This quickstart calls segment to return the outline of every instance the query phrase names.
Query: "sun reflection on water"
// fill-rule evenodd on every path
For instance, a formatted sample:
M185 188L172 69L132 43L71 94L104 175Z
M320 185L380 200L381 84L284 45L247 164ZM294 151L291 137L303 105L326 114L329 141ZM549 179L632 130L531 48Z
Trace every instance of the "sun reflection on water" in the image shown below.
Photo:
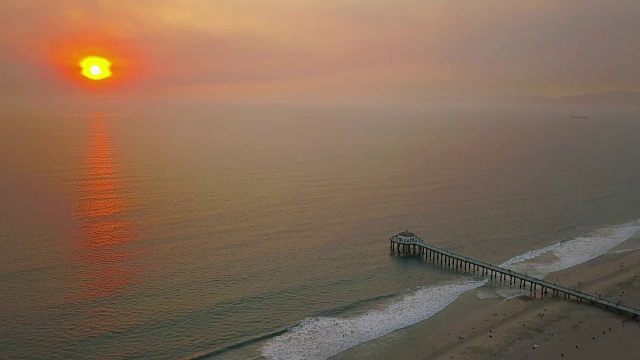
M81 296L83 300L97 300L123 293L132 282L135 270L132 264L133 254L127 245L136 240L134 225L128 216L132 204L125 198L126 186L119 172L117 159L106 118L93 116L91 127L91 137L85 164L79 186L79 197L78 216L80 223L80 240L78 244L82 267L82 281L83 287Z

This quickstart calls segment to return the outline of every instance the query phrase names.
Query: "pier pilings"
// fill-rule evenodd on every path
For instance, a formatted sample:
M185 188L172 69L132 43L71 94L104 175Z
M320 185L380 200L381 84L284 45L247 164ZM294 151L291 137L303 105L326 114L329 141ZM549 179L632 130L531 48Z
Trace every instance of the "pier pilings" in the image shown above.
M573 297L577 301L587 300L589 303L602 306L606 309L610 310L614 309L635 319L640 319L640 310L632 307L597 296L584 293L578 290L572 289L540 279L471 258L456 254L447 250L436 247L425 242L417 236L412 237L408 242L405 237L395 235L390 238L390 251L394 253L417 255L427 261L444 268L448 268L460 272L478 274L482 276L488 276L490 280L505 284L509 279L509 287L518 284L519 289L527 289L535 295L539 289L542 297L550 291L553 298L563 296L565 300Z

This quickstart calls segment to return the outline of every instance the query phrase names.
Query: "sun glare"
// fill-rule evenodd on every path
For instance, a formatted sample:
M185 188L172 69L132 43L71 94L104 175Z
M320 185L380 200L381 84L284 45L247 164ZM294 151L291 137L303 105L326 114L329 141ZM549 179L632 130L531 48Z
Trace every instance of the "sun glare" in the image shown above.
M108 78L112 76L111 67L111 62L107 59L102 57L94 56L90 56L82 59L79 63L82 70L81 73L82 75L91 80L102 80Z

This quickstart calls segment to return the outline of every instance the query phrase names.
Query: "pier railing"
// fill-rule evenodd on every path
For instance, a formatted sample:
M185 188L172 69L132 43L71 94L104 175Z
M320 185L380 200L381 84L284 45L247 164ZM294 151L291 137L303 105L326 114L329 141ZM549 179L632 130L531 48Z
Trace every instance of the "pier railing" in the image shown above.
M530 291L536 293L539 289L542 297L550 292L553 297L562 295L566 299L573 297L578 301L587 301L593 304L600 305L609 310L615 310L628 315L637 320L640 316L640 309L635 308L597 296L592 295L544 280L529 276L524 274L451 252L428 244L416 236L410 239L400 237L396 235L390 238L390 248L392 252L416 254L438 265L470 273L490 276L492 280L496 279L503 283L508 280L510 285L517 285L525 290L528 286Z

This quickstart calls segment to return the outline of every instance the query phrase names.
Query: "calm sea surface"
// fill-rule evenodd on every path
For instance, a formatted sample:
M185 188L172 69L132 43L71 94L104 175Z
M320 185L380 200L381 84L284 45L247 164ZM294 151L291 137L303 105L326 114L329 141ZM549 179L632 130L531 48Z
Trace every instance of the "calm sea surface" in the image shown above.
M368 109L257 106L248 108L213 106L206 109L171 110L154 116L112 113L103 116L42 114L2 115L0 126L0 358L187 358L196 356L230 358L325 358L386 335L429 318L465 291L483 285L478 280L444 271L410 258L389 255L388 237L408 228L433 244L495 263L532 261L525 253L565 241L580 241L581 254L570 253L577 243L564 250L562 267L571 266L607 251L640 230L640 115L632 112L591 112L589 120L570 119L568 110L517 108Z

